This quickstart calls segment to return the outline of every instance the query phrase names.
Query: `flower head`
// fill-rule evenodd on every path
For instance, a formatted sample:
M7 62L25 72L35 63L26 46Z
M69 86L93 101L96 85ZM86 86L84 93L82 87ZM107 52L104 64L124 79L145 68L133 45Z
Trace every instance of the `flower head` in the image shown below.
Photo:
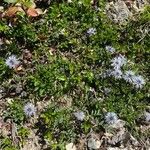
M145 120L148 122L150 122L150 113L149 112L145 112Z
M24 111L27 117L28 115L29 117L33 115L35 115L36 109L32 103L27 103L24 107Z
M111 46L106 46L105 49L109 52L114 53L115 52L115 48L114 48Z
M126 64L126 58L124 56L120 55L118 56L117 56L111 60L111 66L115 67L113 68L115 69L119 69L121 67L125 64Z
M16 66L18 66L20 62L18 60L15 55L13 55L9 56L6 60L6 65L10 67L8 68L16 68Z
M116 123L118 121L118 117L116 113L112 112L108 112L105 117L105 120L107 124L111 124L111 125Z
M87 30L87 34L91 36L91 35L95 35L96 33L96 29L94 28L90 28Z
M145 81L143 77L139 75L140 76L133 76L132 79L133 82L132 82L135 87L138 88L142 88L145 83Z
M111 75L112 70L110 69L107 70L101 74L102 78L110 77Z
M122 71L119 69L114 69L116 70L112 70L111 74L114 78L118 79L122 78Z
M133 71L129 70L130 71L125 71L124 76L123 74L123 79L127 82L128 82L132 83L132 81L133 83L132 78L135 74Z
M85 116L84 112L80 111L76 112L75 111L74 115L77 119L78 120L83 121L85 117Z

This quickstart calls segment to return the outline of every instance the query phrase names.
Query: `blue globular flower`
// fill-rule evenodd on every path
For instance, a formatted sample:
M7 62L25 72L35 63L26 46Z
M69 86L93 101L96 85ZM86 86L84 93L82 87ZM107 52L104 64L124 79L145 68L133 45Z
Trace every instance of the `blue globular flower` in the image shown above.
M96 28L90 28L87 30L87 34L91 36L91 35L95 35L96 33Z
M6 60L6 65L10 68L15 68L19 65L20 61L17 59L15 55L13 55L9 56Z
M132 81L133 85L137 88L142 88L144 86L145 82L144 78L142 76L138 75L139 76L134 76L132 77Z
M110 125L114 124L118 121L118 117L116 113L112 112L108 112L105 116L105 122Z
M149 112L145 112L145 113L144 117L145 115L145 120L148 122L150 122L150 113Z
M121 79L122 78L122 74L123 74L121 70L119 69L114 69L113 71L112 69L111 75L116 79Z
M24 107L24 111L26 115L26 116L31 117L31 116L35 115L36 109L32 103L27 103Z
M111 75L112 70L110 69L106 70L105 72L103 72L101 76L102 76L102 78L110 77Z
M114 53L115 52L115 48L114 48L111 46L107 46L105 47L106 51L107 51L111 53Z
M124 76L123 74L123 79L127 82L132 83L133 82L132 78L134 77L135 73L133 71L129 70L130 71L125 71Z
M83 121L85 117L85 116L84 112L80 111L76 112L75 111L74 116L78 119L76 120Z
M114 68L114 69L118 69L124 65L125 65L127 61L125 57L121 55L120 55L118 56L117 56L111 60L111 66L115 67Z

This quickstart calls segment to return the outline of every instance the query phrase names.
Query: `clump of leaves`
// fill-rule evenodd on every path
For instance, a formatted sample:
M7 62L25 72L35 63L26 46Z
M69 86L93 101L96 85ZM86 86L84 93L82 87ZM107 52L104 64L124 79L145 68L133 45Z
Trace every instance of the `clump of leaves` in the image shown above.
M110 60L121 54L128 58L129 65L122 67L123 74L126 70L131 69L135 70L141 74L145 79L144 84L147 80L149 67L148 60L149 43L148 24L149 15L145 12L149 12L149 7L141 14L137 20L129 22L126 26L120 27L110 21L104 13L103 6L96 10L91 5L89 0L85 0L82 4L77 1L70 3L63 2L59 4L54 0L46 12L47 13L40 17L35 19L19 14L17 16L12 22L12 27L7 27L7 22L5 18L2 19L0 29L3 33L4 38L9 39L10 42L3 47L4 57L8 56L7 52L9 52L22 55L22 50L26 49L32 51L32 60L30 60L30 64L26 63L26 60L23 60L22 64L25 69L25 76L23 73L23 79L25 79L27 93L34 99L41 101L43 97L46 99L53 99L51 106L40 115L41 123L39 127L40 132L49 143L52 149L63 149L65 143L75 139L79 135L82 133L87 134L92 126L90 120L86 120L78 125L73 119L71 113L72 109L77 108L87 113L96 125L104 125L103 111L104 109L109 112L115 112L119 118L125 120L128 128L133 131L136 127L136 123L135 121L138 116L144 109L146 104L148 104L148 83L141 89L136 89L131 85L125 82L123 78L116 79L111 76L104 78L102 77L102 73L111 67ZM19 101L15 101L8 106L8 110L5 114L6 118L10 118L15 122L19 124L23 122L24 118L24 114L22 109L22 105ZM72 98L72 106L67 109L52 104L59 103L57 99L66 95ZM3 78L6 72L3 57L0 61L0 74ZM115 47L114 53L107 52L105 48L107 45ZM28 135L25 129L20 129L20 136L24 137ZM19 1L22 4L26 11L30 9L24 2L30 2L28 1ZM16 9L15 5L18 1L14 1L13 6L9 11ZM90 34L89 29L93 29L94 34ZM110 89L110 93L105 91L106 87ZM44 130L41 129L43 126Z
M0 148L4 150L18 150L18 148L12 144L12 141L8 138L4 138L0 137L1 142L0 143Z
M34 7L35 5L34 0L5 0L3 1L9 4L14 4L18 3L24 6L29 7Z
M34 1L35 0L4 0L4 2L8 2L6 3L11 4L5 12L4 15L6 17L13 17L17 15L18 13L22 14L26 14L31 17L36 17L42 14L43 13L41 9L37 8L36 9L36 5Z
M9 76L11 72L10 72L8 67L6 65L3 59L0 58L0 82L4 80L4 78L5 80L7 76L8 77Z
M30 133L28 129L24 127L20 127L18 130L18 135L22 137L23 138L27 137L29 134Z
M45 112L41 114L41 120L42 126L45 126L45 128L43 132L44 137L49 141L50 145L52 144L52 148L54 145L57 146L58 148L60 143L65 143L63 142L68 141L75 138L75 132L74 123L71 117L70 112L72 112L68 109L61 109L56 107L58 106L50 106ZM58 146L56 143L57 140L58 144Z
M13 101L9 104L6 112L4 112L4 114L5 120L10 119L12 119L12 121L18 124L21 124L23 121L25 117L24 115L23 108L23 107L20 101L19 100L15 100Z

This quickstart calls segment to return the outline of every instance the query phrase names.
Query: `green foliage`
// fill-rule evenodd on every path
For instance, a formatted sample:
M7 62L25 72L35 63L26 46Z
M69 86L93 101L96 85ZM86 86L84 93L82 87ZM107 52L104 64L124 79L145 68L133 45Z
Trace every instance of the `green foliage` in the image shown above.
M12 121L18 124L21 124L23 122L24 118L23 106L22 105L20 101L18 100L16 100L12 102L9 104L7 111L8 109L8 111L4 113L5 118L8 119L12 119Z
M54 147L58 148L62 148L62 145L64 144L58 145L61 143L63 143L75 138L75 132L74 123L70 115L71 110L62 108L57 108L57 106L51 106L42 114L41 115L42 123L45 127L44 133L43 133L45 138L49 141L49 143L53 142L52 146L52 150ZM55 142L57 141L59 141L57 145Z
M5 2L10 3L15 3L19 0L4 0Z
M3 150L19 150L16 148L17 147L13 145L12 142L9 138L0 138L1 142L0 143L0 148Z
M4 79L9 80L15 80L14 82L21 82L27 94L26 98L31 99L36 102L43 100L43 104L47 100L51 102L48 108L42 110L39 118L40 126L37 126L44 140L48 140L51 150L64 149L66 142L75 141L78 136L82 134L87 135L91 129L95 129L90 120L94 121L97 127L101 126L105 126L104 117L104 109L108 112L115 112L121 120L126 121L126 126L131 132L140 136L136 128L137 124L136 120L145 109L149 99L149 77L149 49L150 45L149 38L149 20L150 6L146 7L144 11L134 20L130 20L127 24L121 27L111 22L105 13L104 8L104 0L99 3L100 10L96 10L91 5L89 0L84 0L82 5L77 1L70 3L52 1L50 6L47 8L47 12L42 16L35 18L29 18L24 15L17 15L15 20L12 24L12 28L7 25L7 19L0 20L0 30L2 33L4 41L9 40L1 48L0 52L3 52L4 59L0 54L0 80L3 84ZM142 89L137 89L132 85L128 83L123 79L116 80L114 77L110 77L103 78L102 75L106 70L111 68L110 61L119 54L125 55L128 60L128 64L122 67L123 74L127 70L132 70L144 77L146 84ZM22 124L25 118L23 111L24 98L22 101L16 100L9 104L7 112L4 113L5 118L10 118L18 125ZM15 76L10 76L10 71L7 67L4 60L10 53L20 56L23 69L19 72L11 72ZM76 121L72 114L76 110L81 110L86 112L86 119L82 122ZM65 99L65 94L72 99L70 107L61 107L59 103L60 98ZM19 136L23 139L27 137L29 133L28 129L21 127L18 131ZM117 51L112 54L106 51L104 47L108 45L113 46ZM92 35L87 34L88 28L96 28L96 33ZM24 50L30 51L31 59L24 54ZM27 8L29 3L33 1L23 1ZM3 145L10 145L9 141L6 140ZM110 93L105 93L106 88L110 89ZM12 85L8 81L7 86Z
M1 21L0 22L0 32L4 32L8 30L9 28L6 24Z
M0 58L0 82L2 82L6 77L7 76L11 73L10 72L5 64L4 60Z
M8 33L6 33L9 38L11 38L9 37L13 38L16 43L21 45L25 44L26 46L31 47L34 45L37 40L37 37L36 30L30 21L26 18L20 15L21 16L18 16L19 21L17 23Z
M24 6L28 7L29 8L35 6L34 0L5 0L3 1L9 4L14 4L19 3L23 5Z
M27 138L30 133L28 129L29 128L21 127L18 129L18 134L23 140L24 138L25 140L26 136Z

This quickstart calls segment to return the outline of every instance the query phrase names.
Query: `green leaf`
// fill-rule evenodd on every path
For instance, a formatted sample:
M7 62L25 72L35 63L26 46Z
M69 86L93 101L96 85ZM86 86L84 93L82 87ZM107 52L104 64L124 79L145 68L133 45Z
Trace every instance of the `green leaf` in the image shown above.
M35 8L36 7L36 3L35 5L34 1L30 0L32 1L27 1L23 2L23 5L29 8Z
M91 0L84 0L83 3L88 6L91 4Z
M5 2L10 3L15 3L19 0L4 0Z
M61 81L65 81L66 79L66 77L64 76L58 76L57 79Z

